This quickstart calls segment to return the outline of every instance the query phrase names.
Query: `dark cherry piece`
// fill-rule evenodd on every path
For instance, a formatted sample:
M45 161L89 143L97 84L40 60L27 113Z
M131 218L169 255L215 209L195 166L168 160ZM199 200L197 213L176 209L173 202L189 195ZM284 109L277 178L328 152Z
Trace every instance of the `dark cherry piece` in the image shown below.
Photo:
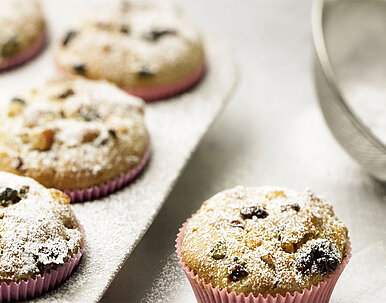
M291 209L297 212L301 211L300 210L300 207L298 203L295 203L291 204L283 205L282 204L281 209L282 212L287 211Z
M69 88L59 95L58 96L59 99L65 99L75 94L74 90L70 88Z
M87 70L86 71L86 66L83 64L77 64L73 66L73 70L78 74L81 75L85 75Z
M251 219L254 217L258 218L259 219L263 219L267 217L268 216L268 212L266 211L264 207L258 206L248 206L250 207L245 207L241 209L240 213L243 219Z
M238 264L236 264L232 269L229 275L228 276L228 280L232 282L236 282L248 276L249 273L248 272L242 265Z
M16 103L18 103L24 105L27 103L22 99L18 97L15 97L11 99L11 102Z
M117 138L117 134L115 130L111 129L109 129L108 132L114 139Z
M120 31L121 33L125 34L129 34L130 32L129 26L124 24L122 26L121 24Z
M12 204L19 202L21 199L18 191L10 188L4 188L0 193L0 204L2 207L6 207Z
M230 223L231 226L233 227L240 228L244 229L245 228L245 224L239 220L232 220Z
M62 41L62 46L67 46L72 39L79 34L78 33L77 31L71 30L72 31L68 31L64 37Z
M169 29L166 28L162 29L155 29L145 35L145 39L154 42L167 35L176 35L176 31L172 29Z
M295 255L296 264L299 271L306 274L318 274L325 275L330 273L337 269L340 263L336 248L334 249L331 242L328 240L320 240L310 245L306 245L301 248Z
M137 73L138 76L142 78L146 78L154 76L154 73L145 65L143 65L139 71Z

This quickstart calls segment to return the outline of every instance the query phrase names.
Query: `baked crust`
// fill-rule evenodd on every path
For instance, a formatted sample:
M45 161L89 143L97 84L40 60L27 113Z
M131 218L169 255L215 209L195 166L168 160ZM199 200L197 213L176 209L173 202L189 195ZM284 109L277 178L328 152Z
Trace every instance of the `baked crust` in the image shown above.
M56 63L64 72L86 76L93 79L104 79L112 82L126 89L152 88L172 83L188 77L197 70L204 61L204 52L200 35L196 29L175 8L146 1L136 1L130 0L112 4L97 9L84 19L80 25L74 27L66 32L56 49Z
M184 236L181 251L183 260L190 269L207 283L241 294L259 296L282 294L300 292L323 280L340 265L347 252L347 227L335 216L332 206L310 191L300 193L286 189L265 187L257 188L236 187L218 194L206 201L197 213L189 221Z
M141 99L126 94L111 84L103 81L94 81L73 77L60 77L49 82L24 94L19 95L11 100L3 115L0 130L0 169L20 175L31 177L47 187L52 187L63 190L79 189L103 183L127 172L138 164L145 153L149 143L149 137L145 124L143 114L143 103Z

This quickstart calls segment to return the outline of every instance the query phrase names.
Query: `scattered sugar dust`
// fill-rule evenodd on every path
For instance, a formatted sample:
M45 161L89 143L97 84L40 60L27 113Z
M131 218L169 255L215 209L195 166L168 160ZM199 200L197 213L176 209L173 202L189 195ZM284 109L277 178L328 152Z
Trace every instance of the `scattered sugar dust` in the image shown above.
M185 275L183 271L179 266L176 254L173 252L164 260L164 264L162 270L159 274L155 279L150 291L141 301L141 303L154 303L175 302L179 302L192 303L196 302L194 296L193 292Z

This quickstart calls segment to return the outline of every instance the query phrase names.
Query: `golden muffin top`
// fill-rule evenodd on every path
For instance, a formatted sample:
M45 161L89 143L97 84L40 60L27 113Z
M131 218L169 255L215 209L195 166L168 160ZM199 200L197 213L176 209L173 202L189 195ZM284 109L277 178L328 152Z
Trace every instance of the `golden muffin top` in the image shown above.
M239 186L219 193L205 202L198 212L188 222L182 245L182 257L187 266L207 282L215 286L247 295L251 293L255 296L300 291L321 281L332 272L337 269L346 255L348 228L335 216L332 206L310 191L300 192L278 188L261 187L257 188L247 188Z

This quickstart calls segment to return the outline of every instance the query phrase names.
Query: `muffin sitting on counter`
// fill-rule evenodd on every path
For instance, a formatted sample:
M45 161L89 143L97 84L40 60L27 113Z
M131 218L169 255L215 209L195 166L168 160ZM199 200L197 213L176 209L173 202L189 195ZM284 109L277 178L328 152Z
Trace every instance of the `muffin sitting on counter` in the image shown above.
M311 296L313 300L318 297L329 298L335 283L348 260L350 251L347 227L335 216L332 206L310 191L300 192L278 188L253 188L237 187L218 194L206 201L197 213L185 223L177 239L177 252L182 266L191 281L197 296L208 298L198 302L212 302L210 298L216 294L224 297L224 303L230 295L236 298L249 296L253 299L270 296L274 298L287 297Z

